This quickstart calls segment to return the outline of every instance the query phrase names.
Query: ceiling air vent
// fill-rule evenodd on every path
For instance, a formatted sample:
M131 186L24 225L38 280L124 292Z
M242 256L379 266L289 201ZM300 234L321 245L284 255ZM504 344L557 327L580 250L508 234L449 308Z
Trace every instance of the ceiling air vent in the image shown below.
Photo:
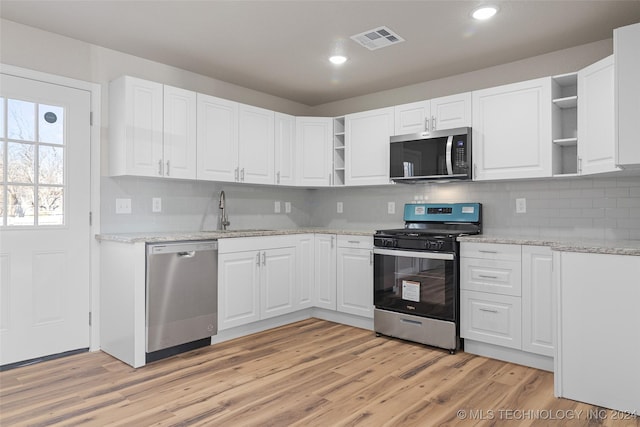
M351 36L354 41L370 50L375 50L405 41L404 39L387 27L383 26L355 35Z

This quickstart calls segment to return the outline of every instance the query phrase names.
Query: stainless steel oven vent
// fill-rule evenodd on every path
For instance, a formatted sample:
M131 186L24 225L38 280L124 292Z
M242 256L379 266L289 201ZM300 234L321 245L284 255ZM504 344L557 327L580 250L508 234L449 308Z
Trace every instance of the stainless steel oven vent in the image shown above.
M392 30L385 26L383 26L370 30L352 36L350 38L362 46L372 51L405 41L405 40Z

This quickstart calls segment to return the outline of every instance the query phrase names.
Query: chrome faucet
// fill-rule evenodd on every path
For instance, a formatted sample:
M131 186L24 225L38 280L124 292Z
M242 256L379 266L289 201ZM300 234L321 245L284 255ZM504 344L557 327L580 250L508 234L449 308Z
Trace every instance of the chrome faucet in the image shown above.
M222 230L226 230L227 226L230 225L230 222L227 215L225 205L225 193L223 190L220 192L219 201L219 209L221 210L220 221L221 228Z

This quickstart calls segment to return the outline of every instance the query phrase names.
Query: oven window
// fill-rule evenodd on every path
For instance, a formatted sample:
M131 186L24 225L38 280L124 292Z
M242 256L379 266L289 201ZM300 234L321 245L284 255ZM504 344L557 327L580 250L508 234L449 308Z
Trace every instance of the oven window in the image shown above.
M454 260L443 260L402 256L401 250L398 256L376 254L374 265L374 304L378 308L407 313L415 315L454 321L456 315L457 297L455 266Z

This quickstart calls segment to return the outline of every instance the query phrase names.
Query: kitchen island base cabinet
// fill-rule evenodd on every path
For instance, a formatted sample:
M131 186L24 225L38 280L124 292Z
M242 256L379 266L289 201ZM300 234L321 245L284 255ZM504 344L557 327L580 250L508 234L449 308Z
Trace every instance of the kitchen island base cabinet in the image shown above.
M554 252L554 265L560 266L554 272L559 285L558 347L556 357L555 393L559 397L563 397L625 412L640 414L640 370L638 366L640 359L640 311L637 306L640 299L640 257L636 256L566 252Z

